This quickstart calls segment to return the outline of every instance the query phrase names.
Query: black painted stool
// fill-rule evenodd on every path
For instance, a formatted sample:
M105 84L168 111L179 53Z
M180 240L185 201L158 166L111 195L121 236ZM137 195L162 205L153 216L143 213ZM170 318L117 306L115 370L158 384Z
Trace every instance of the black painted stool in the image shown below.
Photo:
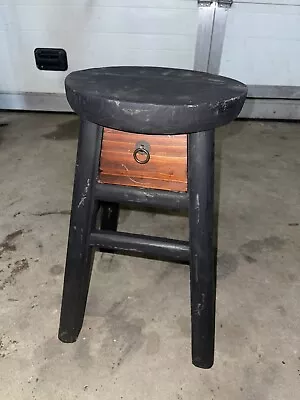
M59 339L64 342L75 342L79 334L83 322L93 261L94 250L147 256L189 263L190 270L192 341L192 362L196 367L209 368L213 365L214 354L216 275L214 262L213 235L214 161L214 128L230 122L237 117L245 101L247 89L243 83L223 77L194 71L149 67L111 67L73 72L65 79L66 93L70 106L81 117L81 123L76 166L61 315L59 333ZM188 191L180 192L97 183L103 131L103 127L140 134L157 135L188 134ZM168 209L189 209L190 242L117 232L119 203L133 204ZM148 155L148 149L138 148L142 154Z

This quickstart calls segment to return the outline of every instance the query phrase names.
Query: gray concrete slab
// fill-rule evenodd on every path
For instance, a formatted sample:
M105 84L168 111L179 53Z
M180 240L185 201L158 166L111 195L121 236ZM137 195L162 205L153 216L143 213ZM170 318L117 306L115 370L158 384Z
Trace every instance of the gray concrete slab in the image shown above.
M1 117L8 125L0 127L0 368L0 399L43 399L168 400L297 400L300 392L300 323L299 319L300 237L300 168L299 153L300 143L299 124L239 121L217 132L217 190L219 194L218 263L216 362L212 370L205 371L192 367L190 355L189 280L187 267L172 264L133 258L98 254L95 262L85 322L80 338L73 344L64 344L58 341L57 336L78 124L77 118L70 114L1 113ZM183 216L174 216L123 209L121 215L121 229L183 238L187 236L187 219Z

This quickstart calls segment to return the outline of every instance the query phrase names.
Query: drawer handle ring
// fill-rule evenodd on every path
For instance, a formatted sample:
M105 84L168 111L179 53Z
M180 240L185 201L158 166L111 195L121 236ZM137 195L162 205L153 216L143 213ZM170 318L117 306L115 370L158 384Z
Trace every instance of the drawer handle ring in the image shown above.
M145 164L149 162L150 158L150 153L149 151L144 144L139 144L139 147L138 147L134 150L133 155L135 161L140 164Z

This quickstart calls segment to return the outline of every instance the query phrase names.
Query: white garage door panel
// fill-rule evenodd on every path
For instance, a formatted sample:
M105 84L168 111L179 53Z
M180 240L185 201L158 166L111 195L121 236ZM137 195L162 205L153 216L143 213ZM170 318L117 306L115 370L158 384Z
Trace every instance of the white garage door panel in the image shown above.
M8 68L7 66L12 64L11 56L10 51L7 40L6 41L7 35L8 34L4 31L0 31L0 52L1 56L0 67L0 93L1 91L5 92L11 88L16 88L17 86L15 79L14 72L12 68ZM5 60L5 62L2 61Z
M269 85L300 86L299 64L300 60L300 7L295 6L251 4L242 4L234 4L228 13L228 17L220 69L221 74L234 77L245 82L250 85Z
M298 0L261 0L257 1L249 0L238 0L238 3L247 3L247 4L251 3L268 4L273 6L276 5L294 5L298 6L300 5L300 1Z
M60 0L6 0L6 5L0 6L1 15L0 22L1 43L0 47L3 51L1 62L1 76L6 78L0 84L0 92L11 92L64 93L63 81L68 72L40 71L36 68L33 53L35 47L63 47L68 53L69 71L97 66L134 64L147 65L158 65L174 67L189 68L193 66L197 25L197 2L193 0L158 1L154 0L142 1L138 0L88 0L64 1L63 7Z
M47 47L61 47L65 48L69 56L69 69L71 70L99 66L125 64L171 65L186 68L190 67L193 62L193 55L194 47L193 43L186 43L189 41L183 36L176 42L173 37L158 35L154 37L137 35L123 35L121 39L118 34L94 34L92 42L90 35L86 33L81 35L80 40L72 41L65 37L58 39L54 34L52 38L49 32L41 32L40 37L38 42ZM64 89L63 83L66 72L42 71L37 70L33 56L33 50L37 45L37 40L35 32L27 32L22 33L19 44L19 51L13 55L16 60L23 60L21 65L12 63L10 71L14 70L15 81L12 87L12 80L6 78L1 87L1 91L47 92L62 93ZM141 46L145 47L141 52ZM115 48L119 49L116 51L112 50ZM97 46L96 43L103 43ZM100 51L96 50L100 47Z
M57 5L61 6L62 5L75 6L77 5L89 7L94 6L92 7L98 6L125 7L132 6L137 7L141 7L170 8L197 8L197 0L134 0L9 0L0 0L0 4L21 5L53 5L53 6Z
M159 34L171 33L194 34L193 18L196 24L196 16L193 10L188 10L184 9L178 10L174 9L142 8L120 7L86 7L74 6L70 7L60 6L15 6L16 22L20 30L30 30L47 31L51 30L68 31L68 35L74 35L75 40L83 31L96 32L113 32L150 33Z
M5 5L0 5L0 31L7 30L8 26L8 7Z

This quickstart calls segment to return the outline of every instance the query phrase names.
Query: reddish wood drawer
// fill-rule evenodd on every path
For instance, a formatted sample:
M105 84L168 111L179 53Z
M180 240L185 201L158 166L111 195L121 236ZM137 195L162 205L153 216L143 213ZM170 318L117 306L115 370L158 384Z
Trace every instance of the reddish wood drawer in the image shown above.
M136 134L105 128L103 137L99 176L98 179L100 183L105 183L141 187L174 191L187 191L187 135L146 135ZM150 146L150 160L145 164L140 164L134 160L133 154L139 141L147 142Z

